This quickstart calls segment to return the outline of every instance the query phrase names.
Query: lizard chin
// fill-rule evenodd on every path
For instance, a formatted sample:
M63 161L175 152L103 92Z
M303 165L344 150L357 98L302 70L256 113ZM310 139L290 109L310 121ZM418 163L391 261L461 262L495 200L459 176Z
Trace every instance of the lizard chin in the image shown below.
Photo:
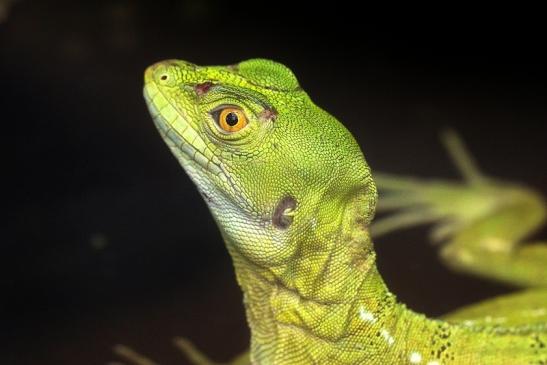
M180 161L183 167L189 163L194 163L213 174L223 173L219 163L212 160L215 158L209 158L205 156L213 156L205 143L200 143L201 149L195 147L195 141L202 139L188 120L177 110L173 106L169 104L165 106L159 111L153 101L155 97L161 93L151 82L145 85L143 94L146 100L149 111L156 127L163 138L172 150L176 149L181 151L185 157ZM177 115L172 121L168 121L164 115L166 108L172 114ZM181 134L181 124L183 127ZM194 144L190 143L191 140Z
M156 105L157 99L166 98L153 80L147 76L143 92L149 112L159 133L164 141L185 171L194 183L200 193L212 211L217 211L217 214L222 214L222 210L230 205L232 214L239 214L236 207L240 207L243 201L243 193L233 179L226 171L225 166L211 151L192 123L190 118L167 102L160 110ZM176 115L169 121L165 115Z

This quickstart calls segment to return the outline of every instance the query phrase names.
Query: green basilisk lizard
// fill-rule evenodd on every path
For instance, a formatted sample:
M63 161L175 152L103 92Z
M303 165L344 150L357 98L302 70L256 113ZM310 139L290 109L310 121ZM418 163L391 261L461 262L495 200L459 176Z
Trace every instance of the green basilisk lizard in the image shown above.
M547 247L541 242L522 244L525 238L544 222L546 209L542 198L527 188L485 177L480 174L454 134L445 134L445 140L466 179L465 183L433 182L383 175L373 176L356 141L338 120L314 104L287 67L269 60L253 59L230 66L203 67L179 60L169 60L158 63L146 69L144 95L154 122L168 146L201 193L217 223L233 261L238 282L243 292L247 319L251 332L250 351L233 360L232 364L395 364L445 365L454 364L547 364ZM425 222L433 223L433 237L443 242L439 256L450 268L522 287L522 291L475 304L435 320L409 310L387 288L376 267L371 232L378 235L402 227ZM386 193L378 207L397 212L371 225L377 201L376 182ZM195 364L214 364L181 338L177 343ZM118 353L143 364L153 363L120 345Z

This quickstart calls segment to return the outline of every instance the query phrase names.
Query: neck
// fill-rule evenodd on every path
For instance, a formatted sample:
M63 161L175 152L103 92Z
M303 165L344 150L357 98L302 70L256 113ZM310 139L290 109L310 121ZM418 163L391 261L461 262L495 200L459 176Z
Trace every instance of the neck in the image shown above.
M238 281L243 291L247 317L251 332L251 359L253 364L318 363L354 364L359 363L375 364L396 363L402 360L417 364L423 358L430 364L440 364L441 359L455 356L470 359L470 363L477 363L482 355L474 355L475 351L470 350L470 338L474 339L471 343L480 344L500 341L492 332L426 318L407 309L403 304L397 303L395 296L389 291L376 268L375 256L363 212L359 208L367 205L361 199L354 199L340 215L339 220L329 220L331 229L318 226L316 230L319 234L302 235L304 239L297 244L302 248L286 263L275 267L263 267L253 263L228 246L233 259Z
M286 353L294 353L278 345L299 347L304 343L323 352L327 346L332 348L332 352L348 352L347 345L339 346L352 338L362 336L363 331L375 331L381 334L379 339L384 346L392 344L393 339L387 328L392 328L397 317L394 312L402 309L396 303L395 298L388 290L378 272L375 263L375 256L362 210L367 208L363 198L357 197L352 203L347 204L337 220L332 220L305 236L298 244L299 250L287 263L274 267L259 267L232 250L231 251L239 283L244 293L247 317L252 333L252 354L269 354L267 358L276 358L279 363L285 363L281 357ZM371 355L360 344L355 348L362 355ZM371 352L379 348L369 346ZM371 338L379 337L374 334Z

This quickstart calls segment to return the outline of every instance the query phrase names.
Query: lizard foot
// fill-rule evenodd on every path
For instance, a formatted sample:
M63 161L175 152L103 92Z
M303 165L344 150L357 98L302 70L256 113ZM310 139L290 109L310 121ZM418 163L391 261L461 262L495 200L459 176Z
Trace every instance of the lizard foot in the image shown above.
M194 346L187 338L178 337L173 340L174 344L193 365L250 365L249 352L247 351L226 363L215 362L211 360ZM124 345L117 345L113 348L115 353L126 360L135 365L159 365L159 364L147 357ZM123 365L122 363L113 362L108 365Z
M372 223L371 234L376 237L399 229L417 225L431 223L435 224L431 232L432 241L438 242L448 238L471 222L489 214L500 202L505 196L500 194L500 190L479 172L473 159L467 152L461 140L454 131L448 130L441 134L442 139L454 162L464 177L464 182L433 180L428 180L380 173L375 175L375 180L381 193L378 208L379 212L389 211L396 212Z
M490 216L504 207L524 202L528 204L532 200L538 200L538 196L524 187L495 180L484 176L478 169L473 159L467 151L459 136L453 130L448 130L441 133L441 138L455 164L464 178L463 182L453 181L430 180L379 173L375 175L375 180L381 192L378 207L378 212L395 212L372 223L371 234L376 237L403 228L430 223L434 224L431 233L432 242L444 242L479 220Z
M429 223L433 224L430 235L433 242L444 243L440 253L441 259L453 269L521 286L542 286L546 284L544 259L547 255L547 248L544 244L522 245L522 241L542 224L545 219L546 211L544 199L530 189L516 184L512 184L486 177L480 173L458 136L452 131L447 131L442 136L443 141L464 178L462 182L427 180L383 174L376 174L375 179L380 191L378 210L393 213L372 222L371 235L376 237L398 229Z

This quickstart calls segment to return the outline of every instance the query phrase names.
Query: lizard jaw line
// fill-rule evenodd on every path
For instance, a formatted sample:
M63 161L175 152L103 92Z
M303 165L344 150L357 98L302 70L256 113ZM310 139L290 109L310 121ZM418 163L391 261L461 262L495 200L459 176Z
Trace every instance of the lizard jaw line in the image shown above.
M203 151L198 150L193 144L197 139L202 140L188 121L181 113L177 112L177 118L172 122L168 122L154 102L154 98L158 95L164 97L160 90L158 90L156 85L146 83L144 89L144 95L149 111L154 123L162 138L182 166L187 172L190 177L195 183L201 193L207 196L205 200L210 203L213 203L212 196L217 195L219 189L209 186L210 178L205 178L202 176L211 175L215 176L225 184L227 184L236 195L241 193L234 181L225 170L220 161L210 150L204 151L208 147L204 144ZM174 125L172 125L177 122L184 124L185 130L191 131L193 136L195 137L192 143L185 139L185 137L175 129ZM228 195L220 189L222 193L229 201L234 199ZM169 104L163 107L175 108L173 105ZM212 155L211 160L204 156L207 154Z
M155 83L148 75L143 92L146 103L155 125L163 139L174 155L196 185L201 193L207 195L206 201L213 203L212 195L222 194L236 206L247 207L247 202L242 198L244 194L230 175L217 156L213 154L195 130L185 115L177 110L175 106L171 104ZM169 122L162 113L163 108L173 108L176 112L176 117L173 121ZM224 187L220 188L214 184L210 185L211 177L218 178ZM162 97L165 101L163 107L159 109L155 100ZM191 132L193 138L192 143L182 135L186 131ZM196 139L203 145L202 151L194 146ZM182 133L176 130L175 123L183 129ZM226 192L227 186L232 190L231 194ZM212 157L207 159L206 154Z
M177 111L175 120L169 122L162 114L162 109L175 107L169 103L159 110L154 102L154 98L162 92L158 90L152 95L149 87L145 85L144 94L148 108L157 129L164 140L172 150L183 152L177 154L181 159L183 166L189 163L199 165L206 173L210 173L220 177L225 174L220 166L220 161L212 161L217 158L209 150L200 137L192 126L183 115ZM176 123L184 126L183 132L179 132L174 125ZM199 149L193 145L197 141L201 142L203 148ZM206 157L207 154L212 155L211 159Z

